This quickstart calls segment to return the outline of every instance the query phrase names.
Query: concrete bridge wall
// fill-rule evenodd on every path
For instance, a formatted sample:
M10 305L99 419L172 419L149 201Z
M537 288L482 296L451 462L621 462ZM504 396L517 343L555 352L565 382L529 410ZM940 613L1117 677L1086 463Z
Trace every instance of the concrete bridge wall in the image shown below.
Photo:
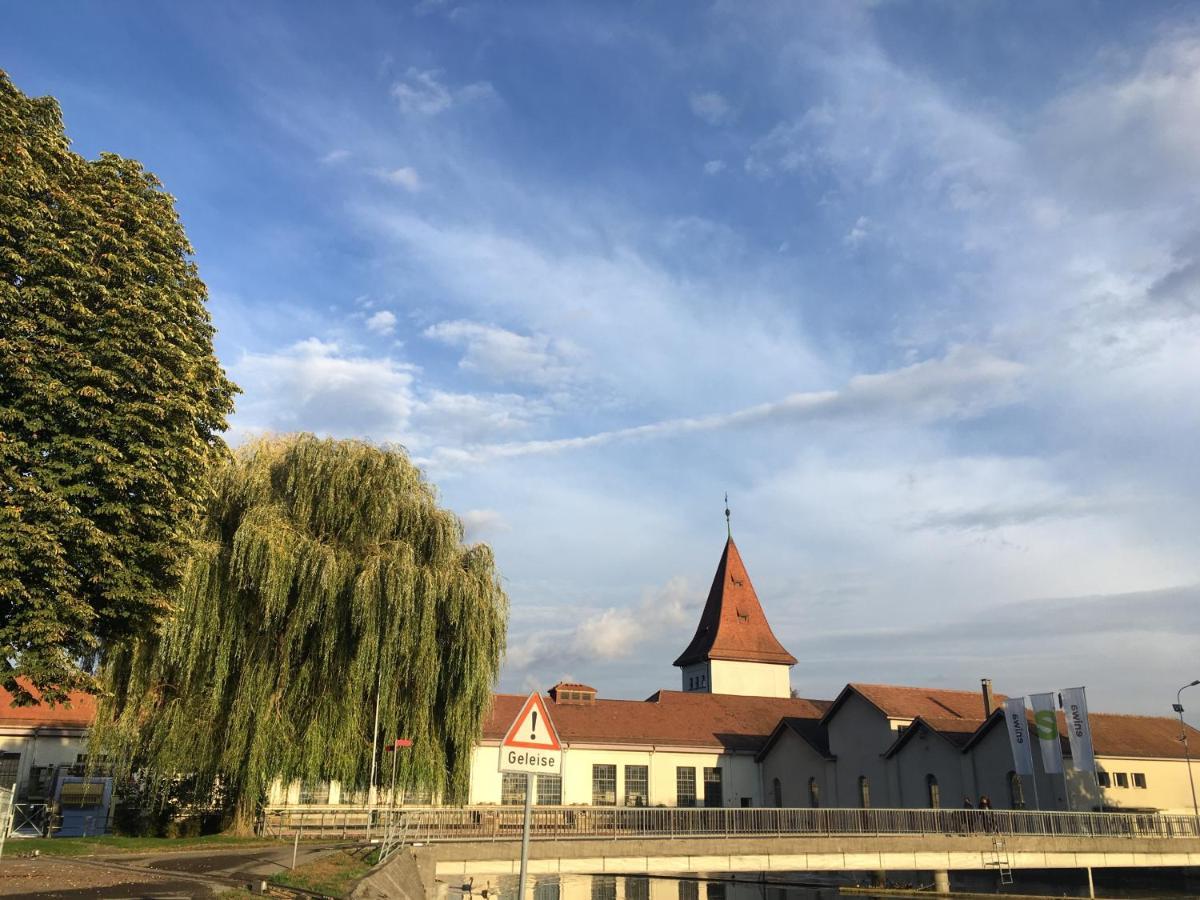
M761 839L688 839L539 841L530 846L530 871L535 874L558 874L810 871L928 871L985 870L995 866L996 854L990 836L886 836L880 837L767 838ZM1179 839L1006 837L1003 851L1011 869L1177 867L1200 866L1200 839ZM510 841L435 844L418 849L419 854L434 861L437 876L517 874L519 867L519 843Z

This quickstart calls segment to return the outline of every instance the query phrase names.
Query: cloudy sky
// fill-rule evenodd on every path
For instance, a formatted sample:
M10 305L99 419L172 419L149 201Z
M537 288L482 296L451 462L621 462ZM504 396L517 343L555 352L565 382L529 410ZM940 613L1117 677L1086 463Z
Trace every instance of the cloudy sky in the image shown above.
M1176 687L1200 674L1200 14L1186 2L902 2L535 4L424 0L418 3L19 4L5 12L0 64L26 93L56 95L79 152L113 151L143 160L175 197L210 292L221 360L243 389L230 438L297 429L404 444L477 539L493 543L513 606L503 689L546 687L563 675L597 685L603 696L640 697L680 682L670 663L690 638L725 537L722 495L729 491L734 533L777 635L800 660L791 677L802 696L829 697L851 679L972 688L987 674L1008 694L1087 684L1094 709L1168 712Z

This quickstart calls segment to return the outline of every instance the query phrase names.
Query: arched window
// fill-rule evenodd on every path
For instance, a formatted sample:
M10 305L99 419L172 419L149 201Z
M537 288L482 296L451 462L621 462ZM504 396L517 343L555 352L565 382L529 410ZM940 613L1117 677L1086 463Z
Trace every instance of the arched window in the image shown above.
M779 808L783 807L783 793L781 780L778 778L773 778L773 794L775 807Z
M1012 809L1025 809L1026 805L1023 787L1022 778L1014 771L1010 771L1007 777L1010 794L1010 805Z
M810 805L813 808L817 808L820 806L819 787L817 779L811 776L808 782L808 786Z
M865 809L870 808L870 798L869 781L866 776L860 776L858 782L860 806Z
M926 775L926 781L928 804L931 809L936 809L940 808L940 790L936 776L931 773Z

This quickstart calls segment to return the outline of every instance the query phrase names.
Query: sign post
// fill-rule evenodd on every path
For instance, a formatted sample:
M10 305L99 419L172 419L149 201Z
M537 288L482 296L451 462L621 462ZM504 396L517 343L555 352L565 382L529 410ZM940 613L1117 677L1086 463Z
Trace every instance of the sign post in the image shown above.
M527 699L511 725L500 747L499 772L504 773L519 773L525 775L525 797L518 900L525 900L528 865L528 848L530 836L533 791L536 787L536 776L540 774L561 775L562 765L562 749L557 733L540 694L534 691Z

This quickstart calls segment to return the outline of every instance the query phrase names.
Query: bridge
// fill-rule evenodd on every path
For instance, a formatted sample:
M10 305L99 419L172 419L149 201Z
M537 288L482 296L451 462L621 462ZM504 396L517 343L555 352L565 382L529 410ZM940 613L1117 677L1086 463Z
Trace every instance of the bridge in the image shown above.
M1019 869L1078 869L1090 872L1095 868L1200 867L1200 818L1183 815L982 810L745 808L721 809L535 806L531 822L530 872L534 874L659 874L721 872L931 872L939 889L947 890L950 870L993 870L1000 877ZM330 810L287 808L268 811L262 823L263 834L323 837L371 834L386 846L412 847L430 882L434 875L455 880L470 875L504 875L516 873L523 818L522 808L489 806L452 808Z

